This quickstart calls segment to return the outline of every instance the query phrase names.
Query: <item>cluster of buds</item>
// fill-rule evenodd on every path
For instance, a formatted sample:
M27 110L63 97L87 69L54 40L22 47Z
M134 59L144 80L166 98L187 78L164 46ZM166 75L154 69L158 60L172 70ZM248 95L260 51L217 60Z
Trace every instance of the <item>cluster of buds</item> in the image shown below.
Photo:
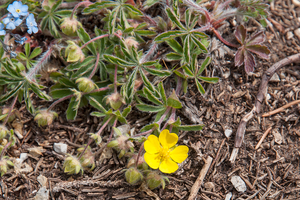
M95 159L90 147L89 145L82 156L81 155L79 161L84 170L91 169L89 170L93 170L95 167ZM86 148L83 147L76 150L81 154L82 154L84 149Z
M149 189L152 190L159 187L159 185L160 187L161 185L164 190L166 184L165 181L168 181L169 183L169 179L165 176L162 176L160 172L158 171L151 171L149 172L148 172L145 179L146 181L146 183Z
M97 87L94 82L91 79L84 77L80 78L79 77L76 81L76 82L78 85L78 89L82 92L88 93L92 91Z
M125 178L128 183L132 185L135 185L139 183L143 180L143 173L142 175L141 171L134 167L130 167L130 168L126 170L125 174Z
M0 175L2 176L6 173L8 168L10 167L8 166L14 166L14 165L9 159L8 161L9 157L8 156L4 156L0 161Z
M79 61L81 62L83 61L85 56L84 55L84 54L81 49L75 42L71 41L67 41L68 45L66 49L65 50L65 57L67 57L67 62L75 62Z
M5 137L6 139L6 137L9 133L9 131L5 126L1 125L0 126L0 141L2 141Z
M37 120L38 125L40 126L51 125L53 121L57 116L58 118L58 114L56 112L47 110L39 110L37 113L37 114L34 119L36 122Z
M67 155L69 156L65 159L63 166L64 170L64 172L69 174L69 175L73 174L77 174L81 171L83 175L83 168L79 160L75 157L71 155Z
M116 139L108 143L107 147L111 147L115 149L119 152L120 152L118 156L120 158L122 158L128 150L134 151L133 147L134 147L133 143L129 140L130 136L126 133L122 134L118 128L114 128L114 131L116 135Z

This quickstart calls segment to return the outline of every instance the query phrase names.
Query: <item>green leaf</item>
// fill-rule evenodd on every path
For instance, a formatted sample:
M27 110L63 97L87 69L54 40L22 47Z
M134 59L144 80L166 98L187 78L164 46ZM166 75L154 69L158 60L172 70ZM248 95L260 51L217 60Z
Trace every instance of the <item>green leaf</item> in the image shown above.
M147 96L148 100L152 102L157 105L163 105L163 104L158 98L153 95L153 94L148 88L144 87L143 90L144 94Z
M88 33L81 27L77 30L79 38L85 43L89 42L91 39ZM94 42L91 42L91 43L87 45L88 49L95 55L97 54L94 44Z
M36 57L42 53L42 49L38 47L34 48L34 49L31 54L30 53L29 59L32 59ZM30 43L25 43L28 44Z
M182 68L187 76L192 77L194 77L194 75L190 68L189 69L188 65L184 65Z
M60 5L61 5L62 1L63 0L59 0L52 6L51 11L52 14L55 10L57 10Z
M24 82L20 82L16 87L12 89L7 93L5 95L1 95L0 100L0 102L5 102L11 98L12 97L16 95L16 92L17 94L19 90L24 86Z
M107 115L104 113L102 113L100 112L95 111L89 114L92 116L101 117L99 118L104 117Z
M76 101L76 97L72 97L68 106L66 113L67 120L75 120L75 119L77 115L78 110L73 108L78 104Z
M65 97L69 95L71 95L74 93L69 89L60 88L60 89L51 90L50 95L51 95L53 99L59 99Z
M51 97L42 91L40 90L39 86L34 83L30 83L29 86L36 95L37 95L42 99L49 101L52 99Z
M129 62L127 61L112 55L109 55L105 54L104 57L107 61L112 63L115 64L127 67L132 67L136 66L136 63Z
M76 83L65 77L61 77L58 81L58 82L67 87L74 88L78 87L77 86Z
M207 57L202 64L197 74L198 75L200 75L206 67L210 64L211 60L211 57Z
M180 21L170 8L169 7L167 8L166 9L167 14L171 21L177 25L177 27L179 27L181 29L186 30L186 28L182 25Z
M217 83L219 79L220 78L214 77L208 77L198 76L197 78L205 82L210 83Z
M88 56L90 57L86 57L82 62L78 62L73 64L68 65L65 69L69 71L77 70L86 65L92 62L93 60L95 63L95 56Z
M124 4L124 8L126 8L133 14L138 16L142 16L143 15L141 11L133 6L129 4Z
M205 91L203 87L200 82L199 82L197 78L195 78L196 85L198 90L202 95L205 94Z
M199 131L203 129L204 125L181 125L177 127L179 129L183 131Z
M139 35L144 36L149 36L147 37L153 36L157 34L155 31L147 30L135 30L134 32Z
M179 109L182 108L182 105L176 94L174 90L173 90L172 94L168 97L167 102L167 106L169 106L173 108Z
M87 15L88 14L93 14L91 13L96 12L103 9L104 8L110 7L114 7L118 5L116 2L112 1L100 1L102 2L97 2L90 5L84 9L83 10L83 14Z
M28 111L32 114L36 113L35 112L34 105L33 107L32 102L30 98L30 94L28 89L29 88L25 87L24 92L24 100L27 111Z
M153 113L154 112L158 112L163 110L166 108L163 106L155 106L144 104L140 104L136 105L136 108L141 111L145 112L149 112Z
M167 101L167 100L165 92L163 85L163 82L160 82L158 85L159 91L163 101L164 105L166 105Z
M176 31L171 31L165 32L157 36L154 40L155 42L160 43L165 41L168 40L178 37L182 36L186 34L185 32L178 30L174 30Z
M190 38L191 37L187 36L184 41L183 52L183 60L187 63L191 62L190 61L191 56L190 55L190 50L191 52L190 45Z
M127 117L127 116L131 111L131 106L129 106L123 110L122 115L123 117Z
M30 44L29 43L25 43L24 47L26 56L28 57L30 54Z
M168 40L167 43L175 52L179 54L183 54L183 49L181 45L174 39L170 39L172 40Z
M205 53L207 53L208 52L206 47L195 37L192 36L192 39L195 44Z
M90 105L91 105L97 109L104 113L107 113L107 110L103 107L101 103L94 98L93 97L89 97L89 101Z
M134 94L134 84L136 79L136 75L138 70L137 69L139 68L135 68L129 77L129 78L125 86L125 90L127 99L127 101L132 101L131 100ZM126 102L128 103L130 102Z
M170 76L171 74L171 72L167 70L160 70L148 67L144 67L142 68L148 72L153 75L162 77L166 76Z
M167 61L175 61L182 60L183 59L183 55L178 53L171 52L171 53L166 54L166 57Z

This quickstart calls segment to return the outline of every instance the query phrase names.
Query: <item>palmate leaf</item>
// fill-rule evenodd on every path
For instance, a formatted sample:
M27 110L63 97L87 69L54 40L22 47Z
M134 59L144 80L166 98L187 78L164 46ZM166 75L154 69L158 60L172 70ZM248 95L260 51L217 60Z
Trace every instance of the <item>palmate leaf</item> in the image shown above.
M24 82L19 82L18 85L17 85L12 89L4 95L1 95L0 100L1 103L5 102L11 98L12 97L16 95L19 91L21 89L24 87Z
M166 8L166 12L171 21L177 25L177 27L179 27L181 29L186 30L186 29L180 21L179 19L172 10L168 7Z
M29 87L35 94L39 96L39 98L49 101L52 99L51 97L44 92L40 90L39 85L38 85L35 83L29 83Z
M175 39L171 39L167 41L166 41L169 46L177 53L179 54L183 54L183 48Z
M146 87L143 88L143 93L145 94L148 100L157 105L163 105L163 104L150 90Z
M89 97L89 101L90 105L91 105L103 113L107 113L107 111L98 100L92 97Z

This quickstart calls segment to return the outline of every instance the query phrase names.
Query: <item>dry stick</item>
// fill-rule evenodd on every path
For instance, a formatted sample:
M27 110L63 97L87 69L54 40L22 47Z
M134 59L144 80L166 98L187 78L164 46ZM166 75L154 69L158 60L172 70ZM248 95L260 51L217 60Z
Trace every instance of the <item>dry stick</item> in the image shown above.
M215 157L215 158L212 163L208 171L208 173L211 171L214 165L218 159L220 154L220 152L224 144L226 139L224 138L222 141L220 146Z
M265 132L259 141L255 148L256 151L260 146L270 131L271 131L272 127L269 127Z
M267 117L283 111L285 110L283 109L285 109L296 104L300 103L300 100L296 100L294 101L289 103L275 110L269 112L262 115L262 117Z
M236 133L234 148L231 155L230 159L231 163L234 163L238 153L238 151L242 144L246 127L248 121L252 118L254 114L259 114L260 112L261 105L265 96L267 92L267 86L270 79L277 70L286 65L290 64L294 62L300 61L300 54L296 54L291 56L290 56L276 63L265 72L262 78L262 81L260 85L259 90L255 104L255 105L251 111L243 117L240 123Z
M200 173L197 179L191 189L190 195L188 199L189 200L193 200L195 199L198 192L202 183L203 183L203 181L207 173L209 168L210 168L212 161L213 160L212 157L208 156L208 157L205 162L205 164L200 172Z

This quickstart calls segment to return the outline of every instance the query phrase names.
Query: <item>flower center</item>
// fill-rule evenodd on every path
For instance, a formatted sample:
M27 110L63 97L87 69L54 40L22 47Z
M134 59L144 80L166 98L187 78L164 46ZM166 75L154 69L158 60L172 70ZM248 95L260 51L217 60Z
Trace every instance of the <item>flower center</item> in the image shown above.
M29 26L33 26L33 23L32 22L28 23L31 25Z
M13 22L14 20L15 22L14 18L9 19Z
M16 9L16 12L19 13L22 11L20 9Z
M170 155L168 154L170 154L170 150L167 148L161 148L161 149L158 156L161 161L169 159Z

